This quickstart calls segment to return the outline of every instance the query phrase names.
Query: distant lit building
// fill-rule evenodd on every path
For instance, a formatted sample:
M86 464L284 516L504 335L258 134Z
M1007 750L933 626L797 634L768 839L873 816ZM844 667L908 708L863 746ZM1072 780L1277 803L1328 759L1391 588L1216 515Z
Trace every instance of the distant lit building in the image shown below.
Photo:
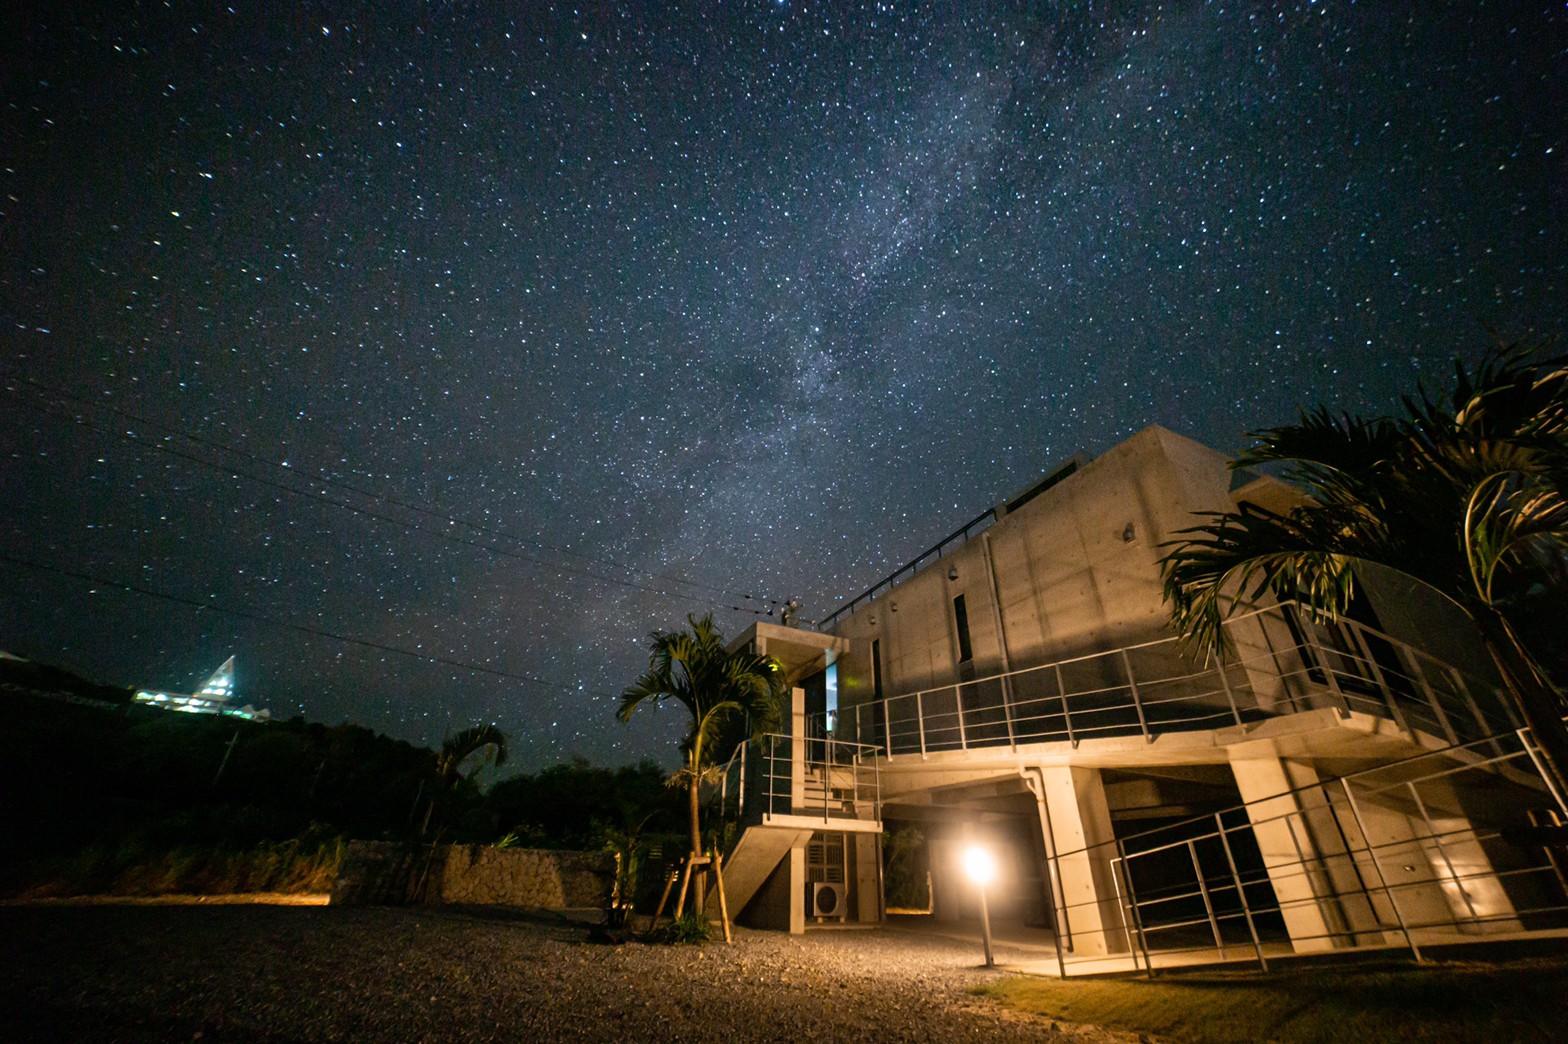
M199 714L210 714L254 720L269 720L270 714L266 709L258 710L249 705L238 707L230 706L234 696L234 657L231 656L209 677L197 693L185 694L151 690L140 690L135 693L134 702L165 710Z

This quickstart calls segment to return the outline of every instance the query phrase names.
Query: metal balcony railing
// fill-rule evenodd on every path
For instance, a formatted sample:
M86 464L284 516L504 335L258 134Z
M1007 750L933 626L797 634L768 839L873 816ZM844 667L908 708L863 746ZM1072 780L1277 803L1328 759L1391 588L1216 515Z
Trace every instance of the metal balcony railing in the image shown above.
M767 734L737 747L719 781L719 800L726 820L748 825L764 822L767 817L782 816L820 820L826 825L845 820L876 822L880 821L880 769L873 746L828 737L803 739L780 734Z
M1443 744L1457 744L1523 726L1494 681L1470 675L1413 646L1352 620L1327 625L1290 603L1234 617L1224 624L1232 649L1225 658L1196 667L1173 637L964 682L902 694L840 710L840 735L874 746L891 757L1065 740L1074 745L1095 737L1139 735L1151 742L1161 733L1213 728L1323 707L1390 718L1409 734L1422 733Z
M1061 974L1105 970L1108 960L1147 971L1218 960L1248 960L1267 968L1271 956L1375 947L1407 947L1419 961L1422 946L1493 937L1568 932L1568 852L1559 829L1568 819L1560 797L1547 784L1529 730L1520 729L1304 787L1206 816L1093 846L1047 855L1050 898ZM1115 893L1069 904L1059 884L1064 864L1081 876L1097 865L1106 868Z

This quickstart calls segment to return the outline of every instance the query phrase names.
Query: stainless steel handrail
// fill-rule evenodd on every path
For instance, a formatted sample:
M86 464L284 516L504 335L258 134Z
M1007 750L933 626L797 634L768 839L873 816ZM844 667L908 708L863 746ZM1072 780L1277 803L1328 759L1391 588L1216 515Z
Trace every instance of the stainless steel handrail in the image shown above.
M1303 640L1282 642L1267 624L1286 624L1294 602L1241 614L1225 622L1234 639L1239 628L1256 625L1233 649L1256 649L1254 655L1213 660L1200 670L1184 666L1179 638L1170 637L896 695L841 710L840 719L851 721L857 742L872 736L889 757L996 746L1065 739L1076 746L1086 736L1140 734L1149 740L1174 727L1192 728L1228 717L1238 725L1248 713L1263 716L1327 705L1391 718L1406 732L1422 731L1449 743L1497 731L1510 709L1505 699L1494 699L1495 710L1483 710L1474 694L1497 688L1407 643L1355 621L1339 621L1339 636L1319 636L1310 616L1290 627L1309 629ZM1384 643L1393 659L1382 663L1372 650L1372 642ZM1066 679L1076 671L1096 675L1069 689ZM1152 650L1161 653L1159 666L1134 663ZM990 700L968 696L988 692ZM1276 691L1258 692L1261 683Z
M1266 969L1269 952L1335 951L1385 945L1387 933L1421 957L1421 946L1463 938L1487 939L1489 930L1523 935L1568 932L1568 883L1546 845L1505 826L1537 806L1568 814L1538 774L1526 729L1502 733L1288 790L1214 814L1085 847L1046 854L1053 874L1066 862L1111 866L1124 924L1103 923L1102 897L1069 903L1052 898L1057 924L1070 923L1078 936L1097 932L1125 947L1127 926L1136 924L1137 970L1153 971L1201 953L1227 959L1227 947L1243 944ZM1476 812L1459 821L1433 813L1425 787L1438 801L1454 790L1466 773L1486 773L1488 792L1509 785L1521 796L1509 819L1493 822ZM1285 857L1277 846L1244 866L1233 849L1236 839L1259 833L1316 839ZM1382 817L1398 812L1405 826L1392 835L1366 818L1374 809ZM1068 957L1063 969L1103 970L1103 956ZM1287 928L1261 929L1268 919Z

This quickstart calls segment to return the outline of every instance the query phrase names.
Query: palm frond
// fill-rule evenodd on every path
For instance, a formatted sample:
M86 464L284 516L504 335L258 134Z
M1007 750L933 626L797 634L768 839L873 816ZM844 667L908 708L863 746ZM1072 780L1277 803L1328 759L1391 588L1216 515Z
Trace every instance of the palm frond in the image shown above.
M1383 418L1364 419L1348 415L1335 416L1323 407L1302 411L1297 423L1252 433L1257 444L1242 453L1232 466L1238 468L1276 462L1292 465L1289 474L1315 496L1321 492L1332 495L1341 488L1359 489L1374 478L1396 454L1401 441L1397 426Z
M1475 594L1486 604L1496 603L1496 581L1501 573L1511 568L1525 568L1561 557L1563 548L1568 546L1568 501L1554 485L1533 481L1516 473L1499 473L1477 485L1468 501L1465 523L1467 534L1465 545Z
M1174 542L1162 562L1164 589L1177 630L1191 645L1207 653L1222 653L1229 647L1223 624L1237 610L1257 606L1266 594L1283 601L1298 601L1325 615L1334 616L1345 611L1354 593L1353 550L1358 540L1341 525L1322 526L1320 515L1303 512L1282 516L1264 512L1210 513L1208 523L1178 533L1188 539Z
M505 763L508 753L506 734L494 724L482 724L465 729L445 739L437 759L438 771L442 776L450 777L459 774L462 765L477 755L483 756L476 766L490 764L498 766Z
M615 716L625 723L643 703L676 700L686 707L693 723L680 747L690 766L700 771L716 752L714 748L737 727L751 736L776 726L781 719L783 697L787 690L782 668L771 658L744 650L727 652L723 635L710 615L688 617L689 630L651 634L649 668L623 692Z
M1480 438L1515 440L1540 438L1560 442L1568 432L1568 357L1543 355L1543 346L1535 342L1520 341L1499 344L1487 352L1471 373L1457 361L1455 387L1451 397L1451 416L1455 426Z

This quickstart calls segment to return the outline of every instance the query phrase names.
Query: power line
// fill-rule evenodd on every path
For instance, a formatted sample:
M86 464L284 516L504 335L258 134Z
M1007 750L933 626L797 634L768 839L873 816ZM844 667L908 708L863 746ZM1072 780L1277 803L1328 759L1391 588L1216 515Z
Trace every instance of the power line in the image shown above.
M305 490L192 454L128 431L110 429L85 418L24 401L31 408L172 456L285 492L326 503L365 516L522 561L680 601L692 600L689 596L557 562L551 562L526 554L420 525L416 522L377 512L310 490ZM463 520L327 477L318 468L314 481L342 488L365 497L497 538L529 543L560 553L612 565L623 570L752 601L765 601L770 608L760 609L702 599L709 606L759 616L774 616L775 599L759 599L711 585L643 570L606 558L575 552L539 541L516 537L494 528ZM162 426L107 404L100 404L0 368L0 374L49 394L99 408L153 428L160 428L178 438L289 471L289 466L252 453Z
M551 544L536 537L521 537L485 525L454 517L430 508L400 500L387 494L361 488L331 476L322 467L313 468L317 481L452 524L491 534L499 538L526 543L561 554L613 566L617 568L747 601L758 601L774 607L783 604L777 599L757 596L687 578L639 568L617 560ZM0 375L27 385L42 392L121 416L136 423L160 429L184 440L284 470L294 470L290 465L260 455L243 448L171 428L107 403L98 402L59 387L46 384L0 365Z
M481 549L496 554L668 597L680 597L650 587L561 564L544 562L534 557L459 536L433 530L413 522L354 505L314 491L303 489L243 471L233 466L209 460L128 432L116 432L81 417L74 417L33 404L28 404L33 408L54 416L64 417L82 426L112 434L132 443L271 488L341 508L375 520L387 522L424 533L429 533L449 541Z
M188 598L80 571L33 561L0 552L0 561L38 571L65 576L191 607L281 627L307 634L466 670L557 689L613 698L614 694L528 675L511 672L345 635L308 625L271 617L253 610L228 608L211 602Z

